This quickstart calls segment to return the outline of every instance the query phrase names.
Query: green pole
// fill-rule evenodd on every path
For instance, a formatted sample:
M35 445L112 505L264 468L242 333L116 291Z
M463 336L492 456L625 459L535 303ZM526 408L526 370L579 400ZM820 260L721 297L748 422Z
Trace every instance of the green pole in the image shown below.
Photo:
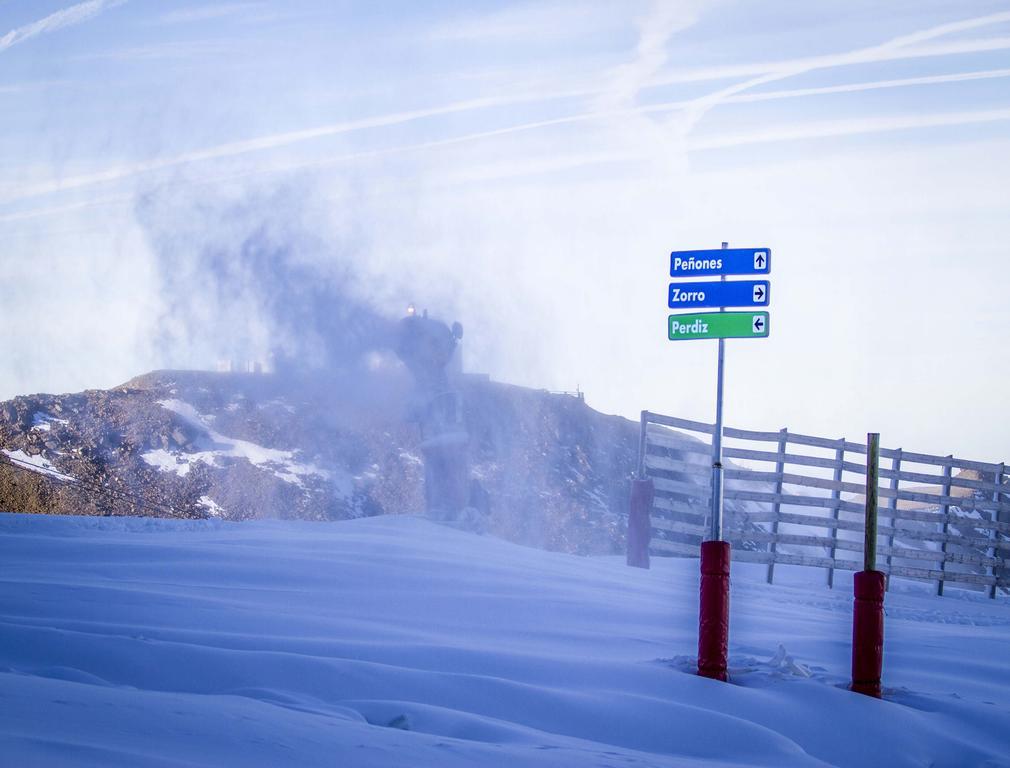
M865 513L864 571L876 571L876 564L877 520L878 494L879 444L879 433L867 433L867 442Z

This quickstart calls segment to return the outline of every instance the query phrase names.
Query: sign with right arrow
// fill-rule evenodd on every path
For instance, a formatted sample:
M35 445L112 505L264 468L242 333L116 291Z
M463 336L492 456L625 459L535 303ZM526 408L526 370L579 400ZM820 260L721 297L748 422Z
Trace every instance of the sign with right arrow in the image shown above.
M711 281L687 282L671 283L669 287L668 306L672 309L765 306L769 304L770 283L766 280L757 281L743 280L731 282Z

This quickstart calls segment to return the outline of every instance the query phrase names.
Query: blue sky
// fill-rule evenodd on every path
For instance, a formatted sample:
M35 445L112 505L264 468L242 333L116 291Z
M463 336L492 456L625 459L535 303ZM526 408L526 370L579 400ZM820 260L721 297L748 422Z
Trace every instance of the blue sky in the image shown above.
M770 339L728 343L726 419L731 425L853 437L878 429L885 445L990 460L1010 459L1010 409L1006 404L1010 231L1010 2L640 2L432 3L63 1L0 0L0 229L6 280L0 291L0 315L8 329L1 347L0 395L109 386L156 366L211 366L237 348L255 355L278 340L255 306L231 303L225 318L217 295L191 290L209 332L162 343L171 315L161 288L165 263L210 245L225 252L263 220L274 238L313 236L310 258L323 273L338 262L353 269L353 290L395 316L410 299L464 322L467 366L505 380L560 390L582 386L592 406L634 417L641 408L712 420L715 344L665 341L668 251L739 244L770 246L774 255Z

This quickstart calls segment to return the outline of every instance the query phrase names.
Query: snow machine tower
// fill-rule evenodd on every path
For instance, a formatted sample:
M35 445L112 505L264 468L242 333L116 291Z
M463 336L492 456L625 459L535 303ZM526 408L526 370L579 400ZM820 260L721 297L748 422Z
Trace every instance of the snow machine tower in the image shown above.
M444 520L462 520L469 501L469 474L467 455L468 436L463 417L461 396L446 372L460 355L456 345L462 336L462 326L457 322L450 326L439 320L428 317L427 310L419 315L411 304L397 329L396 352L413 375L416 386L414 416L420 425L425 472L425 494L426 512L432 518Z

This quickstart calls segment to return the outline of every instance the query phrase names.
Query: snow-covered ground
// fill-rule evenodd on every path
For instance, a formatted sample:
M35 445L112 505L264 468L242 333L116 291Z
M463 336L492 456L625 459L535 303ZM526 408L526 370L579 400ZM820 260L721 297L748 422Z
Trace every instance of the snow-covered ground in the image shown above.
M878 701L847 692L851 600L847 589L829 591L820 584L823 573L782 570L785 584L765 585L763 567L734 566L730 685L692 674L696 640L697 560L659 560L650 572L625 567L620 558L583 558L529 549L408 517L371 518L332 523L181 521L0 515L0 764L14 766L508 766L947 766L1010 766L1010 608L1005 601L890 593L886 631L885 700Z

